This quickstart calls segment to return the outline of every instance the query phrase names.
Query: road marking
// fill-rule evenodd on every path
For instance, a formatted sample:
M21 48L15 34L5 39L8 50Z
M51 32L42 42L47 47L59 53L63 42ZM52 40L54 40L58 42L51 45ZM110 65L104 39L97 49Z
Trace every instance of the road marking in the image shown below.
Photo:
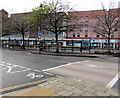
M30 52L28 52L28 54L33 54Z
M11 87L0 89L0 92L6 91L18 88L23 87L30 85L39 84L42 82L50 80L55 79L54 77L50 78L44 79L38 81L26 83L27 84L22 84Z
M32 71L41 72L40 70L39 70L34 70Z
M30 88L26 89L16 92L9 94L5 95L5 97L8 96L8 97L12 96L17 96L15 97L20 96L22 97L23 95L26 96L30 96L30 97L37 96L49 96L55 93L55 90L50 89L41 87L33 87L35 88ZM13 97L11 97L11 98L12 98ZM46 98L47 98L48 97L46 97ZM28 97L28 98L29 98L29 97Z
M42 75L37 75L33 72L29 73L25 76L27 77L30 77L30 79L33 79L37 77L40 78L38 77L42 78L44 76Z
M62 78L61 77L63 76L56 75L56 77Z
M19 67L19 65L12 65L15 67Z
M28 70L24 70L11 72L9 73L12 74L22 72L28 71L32 69L26 69Z
M92 64L89 64L85 65L81 65L85 67L95 68L99 68L102 69L107 67L97 66L99 65L92 65L94 64L90 65Z
M73 64L79 63L82 62L88 62L90 60L84 60L86 61L81 61L70 63L62 65L55 67L49 68L41 71L48 71L54 69L55 69L66 66Z
M5 66L7 65L1 64L0 65Z
M48 59L49 61L60 62L66 63L70 63L71 62L62 61L54 60Z
M5 63L8 65L13 65L10 63Z
M5 66L9 68L8 69L7 73L10 73L12 69L12 67L10 66Z
M54 75L52 74L47 72L43 72L48 75Z
M5 63L7 62L0 62L4 64Z
M120 72L106 85L109 87L113 87L113 86L117 81L120 77Z

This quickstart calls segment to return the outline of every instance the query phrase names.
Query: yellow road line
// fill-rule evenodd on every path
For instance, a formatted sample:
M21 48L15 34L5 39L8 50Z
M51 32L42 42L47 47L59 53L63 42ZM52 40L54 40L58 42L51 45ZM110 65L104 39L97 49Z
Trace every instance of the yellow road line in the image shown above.
M0 92L6 91L18 88L31 85L37 84L42 82L47 81L55 78L48 78L46 79L45 79L38 81L28 83L24 84L22 84L15 86L2 89L0 89Z
M10 94L4 95L7 96L49 96L53 94L54 92L55 94L55 90L52 90L47 88L37 87L32 87L34 88L30 88L16 92Z

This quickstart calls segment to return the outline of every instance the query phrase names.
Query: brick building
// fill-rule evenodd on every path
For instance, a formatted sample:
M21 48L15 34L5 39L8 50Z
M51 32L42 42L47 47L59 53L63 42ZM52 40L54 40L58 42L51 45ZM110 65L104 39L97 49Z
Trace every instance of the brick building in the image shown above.
M73 39L86 40L90 40L92 44L92 47L101 48L107 48L108 41L106 37L107 36L106 33L102 32L100 32L100 30L104 31L105 28L102 22L104 22L101 20L105 19L104 17L106 16L103 14L108 12L104 10L96 10L94 11L85 11L71 12L69 13L69 17L73 18L71 19L73 20L67 23L70 24L74 24L74 28L72 28L69 32L68 30L67 39ZM118 47L118 42L120 41L120 37L119 35L120 31L120 27L118 28L117 29L115 25L114 28L115 29L116 29L112 34L111 32L110 38L111 48L113 49L117 49ZM115 12L119 10L117 9L113 9L109 11L114 15L112 16L113 15L110 16L114 18ZM114 22L113 24L117 22L119 17L117 15L113 21Z
M90 41L91 40L92 47L97 48L107 48L108 40L105 36L103 32L103 34L99 34L101 33L97 31L99 31L98 28L99 26L103 31L104 29L104 27L99 19L100 17L100 19L104 16L101 14L103 14L106 12L102 10L96 10L92 11L84 11L70 12L68 13L68 17L72 18L70 19L72 20L68 21L68 26L69 24L73 25L71 29L70 27L67 33L67 35L64 33L66 32L64 32L59 35L59 39L70 39L79 40L83 41L81 40L86 40ZM119 28L115 28L117 29L109 36L111 36L110 41L112 50L113 49L118 49L118 44L120 41L120 26ZM39 30L37 26L32 26L34 27L29 27L29 30L25 33L27 33L27 37L30 38L38 38L38 34ZM41 37L41 39L54 39L55 37L54 38L54 33L50 32L44 32ZM8 13L7 12L3 10L3 16L8 17ZM114 19L116 20L113 21L117 22L120 18L120 16ZM113 14L119 9L112 9ZM23 15L26 13L17 13ZM17 14L12 14L11 17L12 17ZM28 12L27 14L29 14Z

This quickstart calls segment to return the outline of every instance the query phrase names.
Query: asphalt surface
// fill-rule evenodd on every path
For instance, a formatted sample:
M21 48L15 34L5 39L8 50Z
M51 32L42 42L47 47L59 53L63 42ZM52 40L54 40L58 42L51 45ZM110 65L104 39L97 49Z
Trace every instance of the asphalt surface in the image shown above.
M120 77L117 82L114 84L113 88L116 88L120 90Z
M29 52L24 51L6 50L3 49L2 52L2 61L0 64L1 67L2 65L2 77L1 76L0 78L2 78L2 83L0 85L3 89L6 88L22 84L31 82L48 78L52 77L67 76L65 75L67 72L68 76L71 75L70 73L66 71L64 67L63 69L65 74L64 74L60 74L59 72L43 71L44 70L57 67L63 65L63 66L67 64L72 64L74 65L75 62L88 61L86 60L90 61L92 60L97 62L97 61L101 62L118 63L118 58L116 57L101 56L100 58L81 57L63 56L55 56L49 55L33 54ZM82 72L81 76L79 78L84 76L85 74L84 75L85 71L89 76L89 72L88 70L92 69L91 71L93 75L92 75L89 77L86 75L88 78L85 79L88 80L93 77L95 73L94 74L93 70L96 66L97 68L100 67L99 70L96 70L100 73L99 71L102 70L101 65L95 66L91 65L91 66L86 65L84 66L83 67L78 65L76 68L80 67L80 71L79 69L75 70L73 66L69 69L74 71L71 73L77 73L73 75L76 75L72 77L76 77L77 74L78 76L77 72ZM112 73L111 79L115 77L114 76L117 72L117 71L113 69L115 69L118 67L114 66L109 69ZM117 83L114 86L114 88L118 88ZM103 67L105 73L105 70L108 74L106 67L106 71ZM101 76L104 76L106 74L101 74ZM81 69L85 67L87 67L83 70ZM112 72L112 69L114 71ZM57 71L56 69L55 71ZM110 79L109 80L110 82Z
M2 88L5 88L18 85L20 84L27 83L35 81L42 79L53 77L60 76L56 74L51 74L41 71L43 70L54 67L61 65L70 63L78 61L82 61L87 59L89 58L71 57L55 56L54 56L31 54L28 52L20 51L6 50L2 50L2 62L0 63L2 67Z

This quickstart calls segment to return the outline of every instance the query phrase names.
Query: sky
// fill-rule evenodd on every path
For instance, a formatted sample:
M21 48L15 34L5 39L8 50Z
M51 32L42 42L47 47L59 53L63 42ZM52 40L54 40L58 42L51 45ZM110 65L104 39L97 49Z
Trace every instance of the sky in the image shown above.
M32 8L34 8L40 5L41 2L42 4L43 0L0 0L0 10L3 9L5 9L8 13L12 14L10 13L19 13L28 12L32 10ZM116 9L118 7L118 3L120 0L102 0L104 1L100 0L62 0L62 2L70 2L70 6L72 6L75 10L80 11L96 10L101 9L101 4L99 3L104 2L105 7L106 6L110 3L108 2L114 1ZM45 0L48 1L53 1L51 0Z

